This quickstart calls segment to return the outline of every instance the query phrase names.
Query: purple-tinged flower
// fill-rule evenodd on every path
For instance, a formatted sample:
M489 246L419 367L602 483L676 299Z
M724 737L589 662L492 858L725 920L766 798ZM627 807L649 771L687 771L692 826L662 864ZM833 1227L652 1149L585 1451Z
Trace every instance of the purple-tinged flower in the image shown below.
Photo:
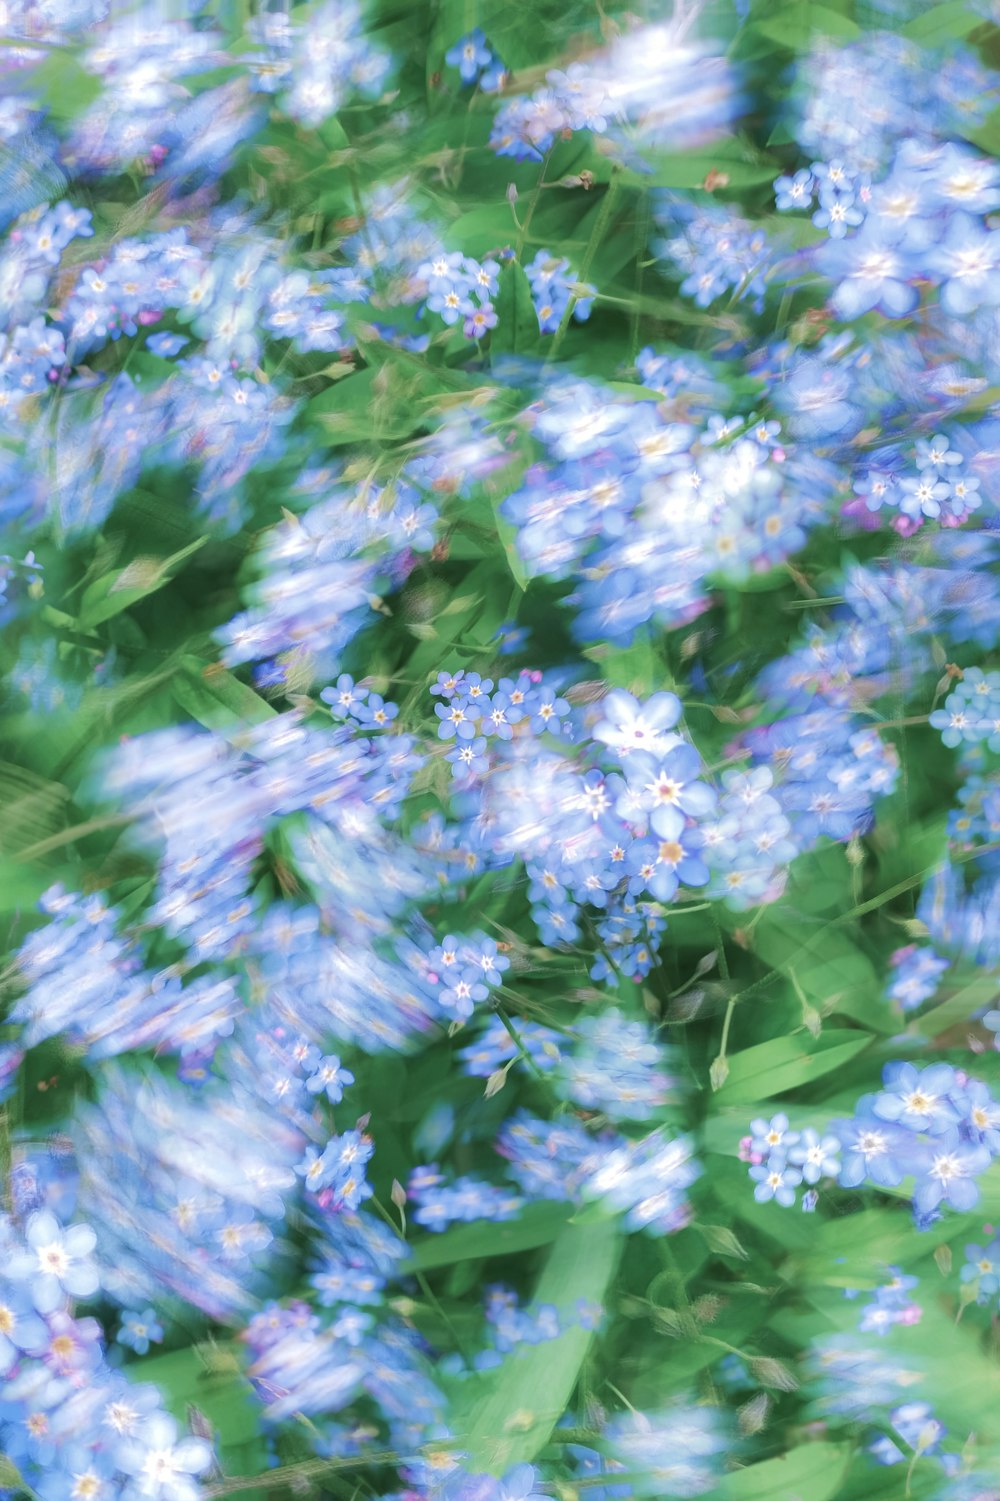
M669 733L682 715L681 701L672 692L658 692L643 704L622 689L611 689L602 702L603 718L594 726L592 737L624 755L636 750L641 750L662 755L680 742L680 737Z

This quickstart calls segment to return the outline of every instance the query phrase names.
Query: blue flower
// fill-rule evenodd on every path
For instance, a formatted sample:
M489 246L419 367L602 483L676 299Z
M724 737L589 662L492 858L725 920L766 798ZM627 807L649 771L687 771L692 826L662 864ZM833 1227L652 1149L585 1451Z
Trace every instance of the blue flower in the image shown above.
M984 1301L1000 1292L1000 1241L994 1240L988 1247L972 1244L966 1246L965 1251L967 1262L962 1268L960 1275L961 1280L964 1284L974 1280L978 1283L980 1300Z
M165 359L171 358L178 353L190 342L188 338L172 332L164 331L146 337L146 345L153 354Z
M439 695L450 701L461 691L465 674L460 670L452 673L444 671L439 672L436 682L430 686L430 694Z
M909 282L916 272L897 236L867 221L856 234L841 240L832 240L817 253L817 262L824 273L837 283L830 304L840 318L850 321L878 307L889 317L902 317L913 311L919 300L918 290Z
M934 519L941 515L942 505L950 496L950 486L938 477L936 470L928 469L917 476L905 476L899 481L897 489L899 495L898 506L902 513L915 519L922 516Z
M48 1333L46 1325L36 1313L28 1289L4 1278L0 1291L0 1376L5 1375L25 1351L34 1354L41 1353L45 1349Z
M33 1488L43 1501L66 1501L67 1497L86 1497L93 1501L117 1501L122 1494L120 1478L113 1476L116 1467L110 1455L85 1444L71 1443L59 1453L48 1473L32 1478Z
M750 1148L753 1153L766 1157L779 1150L787 1154L788 1149L799 1141L799 1132L789 1132L789 1121L787 1115L782 1112L775 1115L769 1121L762 1118L756 1118L750 1122L751 1141Z
M342 1100L345 1086L354 1083L354 1075L342 1065L337 1055L327 1055L317 1060L306 1082L306 1089L312 1094L324 1093L331 1103L337 1103Z
M612 689L602 701L603 716L591 731L593 738L624 755L635 750L649 751L654 754L661 754L679 742L679 737L669 733L681 716L682 706L676 695L670 692L656 693L643 704L622 689Z
M445 61L449 66L458 68L463 83L468 84L474 82L479 74L495 61L482 30L477 28L459 40L445 55Z
M464 740L456 744L455 748L447 754L446 758L452 765L452 774L458 781L483 776L489 770L490 762L488 752L488 742L484 736L471 740Z
M806 169L800 169L792 176L780 176L773 184L776 196L776 207L779 212L808 208L812 202L815 184L812 173Z
M673 836L667 838L638 840L630 846L625 860L632 877L628 888L634 895L646 890L658 901L667 902L672 899L681 883L695 887L707 884L711 874L700 857L701 840L696 830L684 828L683 823Z
M913 1197L914 1208L918 1216L928 1216L943 1202L964 1213L974 1207L979 1197L979 1187L973 1180L991 1164L990 1150L984 1145L964 1141L956 1130L948 1130L927 1143L916 1169L917 1177Z
M83 1298L92 1296L98 1290L99 1278L96 1263L90 1258L98 1237L88 1225L76 1225L64 1230L50 1210L43 1209L30 1216L25 1234L26 1250L12 1252L7 1263L7 1274L16 1280L30 1279L30 1293L37 1311L47 1315L59 1308L65 1297Z
M567 700L558 696L555 690L548 688L542 688L532 701L530 709L531 717L530 724L533 731L537 734L547 732L559 735L563 728L562 720L570 714L570 707Z
M699 753L689 744L679 743L659 759L642 750L632 752L625 762L625 773L628 785L642 807L651 812L650 822L655 832L666 838L674 838L683 826L683 819L678 820L678 812L698 819L714 811L717 799L713 789L697 779L704 769Z
M193 1477L207 1470L214 1457L211 1445L203 1438L189 1437L179 1438L176 1420L164 1413L156 1413L141 1424L134 1439L123 1442L117 1450L117 1464L127 1475L141 1479L140 1494L151 1501L197 1501L201 1489Z
M450 702L435 705L435 714L441 721L438 728L438 735L442 740L451 739L470 740L476 737L478 729L478 713L468 699L451 698Z
M818 228L826 228L832 239L840 239L846 236L848 228L855 228L863 222L864 215L859 207L848 198L840 195L821 199L820 207L812 214L812 223Z
M119 1342L133 1349L137 1354L142 1355L148 1352L151 1343L161 1343L165 1331L157 1319L155 1309L148 1307L141 1312L123 1312L121 1326L116 1337Z
M351 676L342 673L337 679L335 686L322 689L319 697L331 707L331 711L339 717L346 717L356 713L368 695L369 689L356 684Z
M750 1176L756 1183L754 1198L759 1203L767 1202L773 1198L781 1207L790 1207L795 1201L795 1191L804 1178L799 1168L788 1165L783 1153L773 1153L766 1163L750 1167Z
M865 1096L859 1103L855 1116L849 1121L833 1123L832 1129L842 1144L843 1156L839 1181L845 1187L856 1187L867 1179L878 1186L891 1187L899 1185L910 1168L911 1141L905 1131L874 1114L872 1106L875 1096Z
M985 228L979 220L964 211L951 214L943 239L926 256L926 266L941 278L940 302L946 312L957 317L965 316L983 305L994 306L1000 303L1000 234Z
M963 455L957 450L952 448L948 436L942 432L928 439L918 439L915 446L915 459L918 470L930 469L947 477L950 470L963 463Z
M775 387L775 404L792 419L789 424L795 436L807 440L835 435L839 437L849 436L861 425L862 409L849 398L855 393L850 372L812 355L800 355L795 358L782 382Z
M959 1112L951 1095L955 1085L955 1070L948 1064L933 1064L921 1070L908 1063L887 1064L883 1072L884 1090L876 1095L873 1105L874 1114L883 1121L896 1122L912 1131L925 1131L933 1135L949 1131L959 1119Z
M399 710L397 704L385 700L378 693L370 693L367 700L357 705L354 711L355 716L362 723L380 729L387 727L398 715Z
M820 1136L813 1128L807 1128L802 1132L798 1143L792 1147L788 1154L789 1163L801 1167L804 1181L810 1185L816 1184L822 1176L836 1177L840 1170L839 1153L842 1147L839 1139L833 1135Z
M930 726L940 731L943 744L952 749L963 743L977 744L986 738L989 727L963 694L957 692L948 695L943 708L934 710L929 717Z

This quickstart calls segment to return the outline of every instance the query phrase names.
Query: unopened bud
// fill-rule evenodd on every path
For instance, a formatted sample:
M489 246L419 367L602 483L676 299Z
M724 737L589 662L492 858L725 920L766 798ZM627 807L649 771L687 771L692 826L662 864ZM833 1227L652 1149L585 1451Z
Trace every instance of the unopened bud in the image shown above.
M737 1416L741 1433L745 1436L751 1436L761 1431L766 1424L770 1407L770 1400L765 1392L761 1392L739 1408Z
M803 1022L813 1038L818 1038L822 1029L822 1018L819 1012L813 1006L805 1006L803 1009Z
M946 1277L950 1275L952 1270L953 1256L951 1248L946 1245L939 1245L934 1252L934 1259L937 1266L942 1275Z
M751 1360L750 1365L751 1375L764 1386L787 1392L798 1390L799 1383L793 1372L781 1361L766 1356Z
M505 1068L500 1068L491 1073L487 1081L484 1092L485 1098L489 1099L493 1097L497 1094L505 1087L507 1076L507 1072Z

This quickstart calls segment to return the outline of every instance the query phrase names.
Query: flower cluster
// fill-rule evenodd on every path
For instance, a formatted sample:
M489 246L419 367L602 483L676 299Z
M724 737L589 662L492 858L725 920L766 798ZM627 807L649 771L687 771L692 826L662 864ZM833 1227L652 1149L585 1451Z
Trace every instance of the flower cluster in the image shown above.
M892 953L890 961L894 970L891 981L887 988L887 995L904 1013L916 1009L936 993L942 974L946 972L949 966L948 960L940 956L931 948L908 945Z
M435 1167L417 1167L407 1183L407 1198L416 1205L414 1220L431 1231L444 1231L451 1223L466 1221L500 1221L515 1218L525 1201L517 1195L467 1176L449 1184Z
M842 1145L837 1137L829 1133L822 1136L811 1127L802 1132L789 1130L788 1116L780 1112L769 1120L758 1118L751 1122L751 1134L741 1142L741 1157L750 1162L750 1177L755 1182L754 1197L759 1204L773 1200L783 1207L791 1207L796 1201L796 1191L804 1182L809 1185L803 1195L802 1208L808 1212L815 1210L818 1195L815 1186L823 1179L835 1179L840 1171L839 1155Z
M541 334L556 332L568 314L579 322L586 321L589 316L595 291L593 287L580 284L567 259L552 255L550 251L540 250L524 270L529 282Z
M507 71L502 61L492 50L482 30L478 28L455 43L445 55L447 66L458 68L462 85L474 84L486 93L498 92L503 86L507 76Z
M52 1501L198 1501L223 1491L318 1487L399 1501L527 1501L593 1491L594 1501L830 1489L978 1501L993 1495L988 1353L977 1333L1000 1293L998 1231L972 1221L1000 1147L991 1035L1000 1049L1000 534L1000 170L993 104L1000 29L991 0L873 0L852 19L819 5L804 24L746 0L644 23L615 6L577 17L549 5L477 21L455 7L299 0L292 6L110 6L103 0L0 0L0 680L0 907L8 952L0 968L0 1490Z
M897 1268L890 1268L891 1280L876 1289L873 1300L863 1307L858 1327L861 1333L874 1332L885 1334L894 1325L910 1326L920 1321L922 1311L920 1305L911 1299L909 1295L919 1284L919 1279L904 1274ZM851 1297L857 1295L851 1290Z
M990 751L1000 750L1000 673L983 671L974 667L966 670L961 679L946 699L942 708L934 710L930 717L931 726L940 731L943 743L952 749L964 743L972 745L984 742Z
M976 1205L980 1192L976 1181L1000 1151L1000 1110L987 1085L946 1064L934 1064L921 1069L903 1061L885 1065L882 1091L861 1097L851 1119L831 1122L827 1134L821 1137L815 1130L790 1131L786 1114L751 1122L751 1135L741 1143L741 1155L751 1163L750 1176L755 1182L754 1198L761 1203L771 1199L790 1207L803 1180L813 1186L825 1177L849 1188L868 1183L881 1187L898 1187L906 1178L913 1178L912 1203L917 1227L926 1228L941 1216L941 1205L966 1212ZM802 1207L815 1208L814 1199Z
M47 1501L71 1494L114 1497L146 1491L176 1501L195 1501L201 1493L196 1477L205 1473L214 1461L213 1447L203 1436L183 1435L155 1385L134 1384L108 1361L98 1319L77 1314L77 1303L95 1298L101 1280L94 1254L98 1237L91 1225L65 1222L50 1207L40 1184L36 1207L25 1215L23 1234L6 1217L0 1248L0 1367L5 1383L3 1414L0 1423L5 1457L20 1478ZM129 1315L119 1337L142 1354L163 1332L150 1308L147 1315Z
M654 243L654 249L662 260L681 272L680 292L690 296L698 307L706 308L728 291L734 300L750 295L759 311L763 304L767 273L774 254L765 232L759 227L718 205L701 205L674 198L662 198L658 206L655 222L667 237Z
M1000 1240L994 1238L986 1245L969 1244L965 1248L966 1261L961 1270L961 1282L975 1300L984 1305L989 1305L1000 1291Z

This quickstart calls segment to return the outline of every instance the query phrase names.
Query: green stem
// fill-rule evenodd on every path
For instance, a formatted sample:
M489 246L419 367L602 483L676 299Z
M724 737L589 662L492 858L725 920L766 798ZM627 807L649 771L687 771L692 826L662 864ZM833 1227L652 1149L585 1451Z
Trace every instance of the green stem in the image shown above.
M371 1454L364 1454L341 1459L315 1459L277 1467L258 1475L229 1477L203 1489L204 1497L220 1497L248 1490L291 1489L300 1490L303 1482L346 1469L359 1469L374 1465L398 1465L402 1456L393 1452L377 1451Z
M616 166L613 170L582 260L578 276L578 284L585 285L589 270L611 216L620 186L620 170ZM578 301L576 294L572 292L547 354L547 362L555 361Z
M528 203L528 207L524 220L521 225L515 248L515 255L518 262L522 260L522 254L529 230L540 195L551 156L551 148L543 160L540 175Z
M519 1057L540 1082L547 1085L549 1081L531 1056L520 1035L501 1004L496 1003L495 1010L503 1025L517 1048Z
M733 996L728 1001L724 1019L720 1045L719 1057L725 1059L732 1017L735 1009L737 997Z
M0 1109L0 1203L5 1211L9 1212L12 1208L11 1189L11 1177L12 1155L9 1117L5 1107Z

